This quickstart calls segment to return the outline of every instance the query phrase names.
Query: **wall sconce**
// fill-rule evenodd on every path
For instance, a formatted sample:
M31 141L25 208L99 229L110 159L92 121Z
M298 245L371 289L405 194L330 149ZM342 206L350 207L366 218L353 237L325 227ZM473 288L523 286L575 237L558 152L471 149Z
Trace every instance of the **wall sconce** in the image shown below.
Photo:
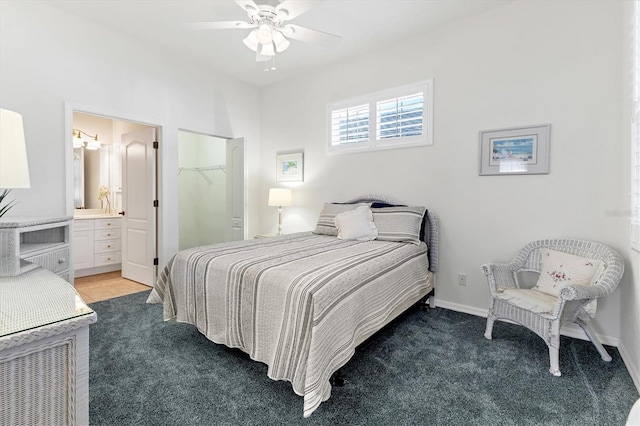
M277 236L281 235L282 221L282 206L292 206L292 190L287 188L270 188L269 193L268 206L278 206L278 231Z
M84 147L85 142L82 138L82 134L83 134L91 138L87 143L85 148L89 150L96 150L101 148L97 133L95 136L78 129L73 129L73 148L80 148Z
M15 112L3 109L0 109L0 188L4 188L0 193L0 217L16 204L15 200L3 206L1 204L12 188L30 188L30 182L22 116Z

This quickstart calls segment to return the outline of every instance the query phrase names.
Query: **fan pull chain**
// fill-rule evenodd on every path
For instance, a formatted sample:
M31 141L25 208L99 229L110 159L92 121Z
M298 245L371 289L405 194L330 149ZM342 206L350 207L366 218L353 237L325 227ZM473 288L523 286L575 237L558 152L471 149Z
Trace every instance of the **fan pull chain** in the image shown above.
M267 64L265 68L263 72L276 71L275 62L275 55L273 55L271 61L271 66L270 68L267 61Z

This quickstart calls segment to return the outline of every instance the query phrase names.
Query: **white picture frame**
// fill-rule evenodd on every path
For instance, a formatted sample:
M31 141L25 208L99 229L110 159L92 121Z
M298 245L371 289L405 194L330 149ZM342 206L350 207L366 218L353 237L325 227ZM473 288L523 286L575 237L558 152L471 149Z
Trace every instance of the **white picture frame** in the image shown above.
M292 153L290 154L280 154L276 156L276 182L302 182L304 178L304 172L303 153Z
M550 124L545 124L534 126L509 128L479 132L479 176L494 175L537 174L549 174L550 147L549 146Z

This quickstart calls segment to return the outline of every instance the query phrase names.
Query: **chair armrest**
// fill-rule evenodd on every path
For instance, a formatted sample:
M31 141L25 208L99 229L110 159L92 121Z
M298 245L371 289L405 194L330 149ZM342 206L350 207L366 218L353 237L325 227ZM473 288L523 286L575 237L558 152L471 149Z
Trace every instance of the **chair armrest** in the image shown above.
M516 273L519 267L519 265L513 263L505 264L500 264L491 263L487 264L483 264L482 267L484 274L487 278L488 284L492 293L496 292L502 288L519 288L519 282L518 284Z
M568 285L561 289L560 294L560 298L566 300L595 299L607 295L609 292L605 286L599 285Z

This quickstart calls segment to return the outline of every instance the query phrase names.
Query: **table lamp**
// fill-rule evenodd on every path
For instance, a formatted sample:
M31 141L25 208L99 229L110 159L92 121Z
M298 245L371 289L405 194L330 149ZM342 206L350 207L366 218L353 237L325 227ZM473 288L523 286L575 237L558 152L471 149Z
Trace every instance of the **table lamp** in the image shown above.
M22 116L15 112L0 108L0 217L3 215L16 204L15 200L7 203L2 207L2 203L9 193L12 188L30 188L30 183L29 174Z
M282 206L292 206L292 190L285 188L270 188L269 193L268 206L278 206L278 231L277 235L281 235L282 219Z

